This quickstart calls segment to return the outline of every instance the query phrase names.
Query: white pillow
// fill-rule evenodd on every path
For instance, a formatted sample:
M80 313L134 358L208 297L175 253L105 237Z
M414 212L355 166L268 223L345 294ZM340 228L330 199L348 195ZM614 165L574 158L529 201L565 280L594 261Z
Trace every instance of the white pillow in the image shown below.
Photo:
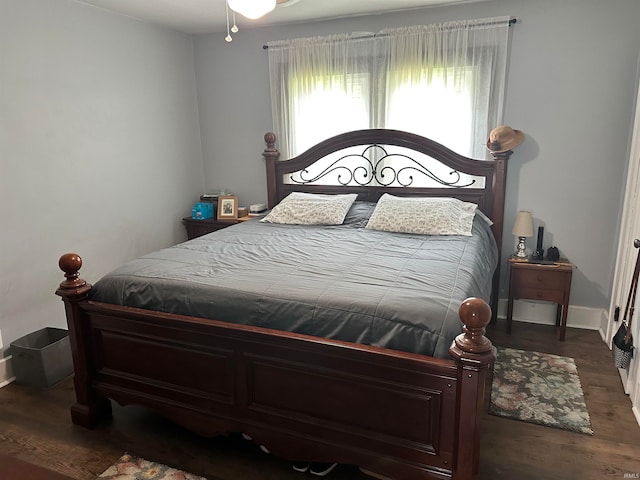
M489 226L493 226L494 222L486 215L479 209L477 209L475 213L480 218Z
M338 225L342 224L349 209L357 198L357 194L343 194L335 195L313 194L298 192L293 192L286 197L277 205L260 221L270 223L298 225Z
M393 232L434 235L459 235L470 236L477 205L473 203L464 202L455 198L435 197L418 198L414 197L396 197L385 193L379 200L373 213L365 228L369 229Z

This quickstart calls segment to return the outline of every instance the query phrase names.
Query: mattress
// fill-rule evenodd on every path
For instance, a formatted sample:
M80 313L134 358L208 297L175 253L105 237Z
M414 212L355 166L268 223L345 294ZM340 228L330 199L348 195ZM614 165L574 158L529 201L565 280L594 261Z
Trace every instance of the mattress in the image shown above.
M146 255L125 264L98 281L91 292L90 300L282 330L446 358L452 340L462 331L457 310L464 299L474 295L489 301L493 273L497 264L498 252L490 227L486 221L476 215L471 236L438 236L392 233L365 229L362 215L353 216L351 211L344 224L339 226L309 226L269 224L252 220ZM363 212L373 206L359 205Z

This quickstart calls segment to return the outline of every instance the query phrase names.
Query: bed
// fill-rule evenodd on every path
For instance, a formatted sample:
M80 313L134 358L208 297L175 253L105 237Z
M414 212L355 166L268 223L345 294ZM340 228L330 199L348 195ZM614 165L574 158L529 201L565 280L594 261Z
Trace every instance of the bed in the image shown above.
M280 160L273 133L265 134L268 206L281 207L294 196L325 197L352 196L344 222L333 225L304 225L253 220L132 260L92 285L80 278L81 257L71 252L58 260L66 278L56 292L65 303L74 363L76 402L70 409L73 423L90 428L111 415L111 401L144 406L205 437L241 431L283 459L351 463L380 475L398 479L473 479L479 468L480 420L487 403L495 350L484 334L496 303L507 161L511 152L495 153L492 160L468 159L431 140L405 132L375 129L350 132L325 140L294 159ZM477 205L468 234L443 236L391 232L369 227L383 201L410 202L420 198L453 198Z

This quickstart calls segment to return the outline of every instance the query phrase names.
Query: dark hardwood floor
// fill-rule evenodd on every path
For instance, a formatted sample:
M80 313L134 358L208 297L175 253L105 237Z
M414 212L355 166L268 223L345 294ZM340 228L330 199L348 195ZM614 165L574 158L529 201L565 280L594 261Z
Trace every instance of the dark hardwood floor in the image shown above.
M125 452L170 465L215 480L268 480L312 478L293 471L288 462L264 453L253 443L245 441L238 435L222 438L206 439L190 433L155 415L139 408L114 406L113 420L93 430L76 427L70 422L69 407L75 400L71 378L45 391L38 391L12 384L0 389L0 452L53 470L78 480L93 480ZM636 478L640 475L640 429L631 411L631 404L624 392L610 352L595 331L568 329L565 343L557 340L554 327L520 323L514 323L512 336L504 334L504 319L487 332L495 345L565 355L575 357L594 432L591 436L486 415L483 421L483 442L479 480L564 480L571 479L590 480ZM336 480L356 480L369 478L353 467L340 465L327 477Z

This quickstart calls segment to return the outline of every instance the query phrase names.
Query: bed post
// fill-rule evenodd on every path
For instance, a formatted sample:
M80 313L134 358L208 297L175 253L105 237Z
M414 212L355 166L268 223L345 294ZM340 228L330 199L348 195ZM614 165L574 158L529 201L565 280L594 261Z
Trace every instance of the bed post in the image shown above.
M74 383L77 403L71 407L71 415L73 423L89 428L93 427L100 421L111 416L111 405L109 400L99 396L91 389L90 366L94 364L90 356L91 338L87 319L79 304L86 300L92 286L79 277L79 270L82 265L82 259L78 254L68 253L61 256L58 267L65 273L66 280L62 282L56 292L64 301L74 367Z
M509 150L504 152L490 152L494 160L495 167L493 174L493 193L494 197L493 204L493 212L492 216L494 237L498 248L498 252L502 252L502 246L504 223L504 210L506 190L507 163L513 151ZM498 305L500 290L501 254L500 254L493 278L492 286L491 307L493 314L491 320L492 325L497 322Z
M479 469L480 439L480 425L489 397L493 363L496 357L496 351L491 342L484 334L486 327L491 319L491 309L487 303L478 298L468 298L460 306L459 315L463 325L463 333L456 338L449 349L449 353L458 365L458 383L459 387L457 411L458 415L456 432L457 432L455 459L452 480L472 480Z
M277 194L277 186L278 182L276 178L275 167L275 162L279 159L280 153L275 146L276 138L275 134L271 132L267 132L264 136L264 140L267 145L262 154L266 161L267 181L268 208L273 208L278 201Z

